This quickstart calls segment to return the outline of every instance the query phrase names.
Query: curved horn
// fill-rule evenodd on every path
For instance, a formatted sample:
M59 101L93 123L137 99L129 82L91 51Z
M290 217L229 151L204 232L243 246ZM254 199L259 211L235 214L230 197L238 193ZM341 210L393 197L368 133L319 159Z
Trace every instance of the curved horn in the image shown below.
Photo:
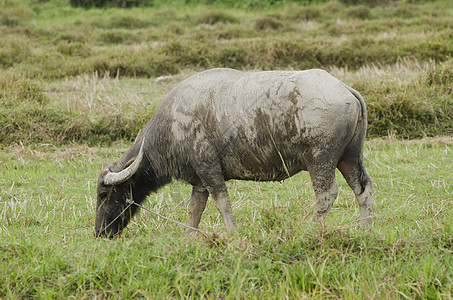
M137 156L130 166L129 166L123 170L117 173L112 172L110 171L105 175L104 180L104 184L108 186L110 185L114 185L119 184L124 182L133 176L138 169L143 158L144 150L144 145L145 139L143 139L141 145L139 152Z

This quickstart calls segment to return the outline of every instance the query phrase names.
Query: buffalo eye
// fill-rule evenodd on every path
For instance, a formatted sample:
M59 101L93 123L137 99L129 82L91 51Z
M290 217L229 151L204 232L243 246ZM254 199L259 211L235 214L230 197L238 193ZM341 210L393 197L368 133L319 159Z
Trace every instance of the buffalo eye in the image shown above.
M100 196L101 199L103 199L107 197L107 192L101 192L99 196Z

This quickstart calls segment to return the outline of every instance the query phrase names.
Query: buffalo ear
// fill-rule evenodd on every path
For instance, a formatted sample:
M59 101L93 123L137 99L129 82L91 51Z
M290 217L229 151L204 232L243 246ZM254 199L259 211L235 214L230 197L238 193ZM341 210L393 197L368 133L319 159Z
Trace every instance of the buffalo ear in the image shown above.
M123 167L122 170L123 168L123 170L127 168L134 162L137 157L138 156L135 156L133 157L127 162L126 163Z

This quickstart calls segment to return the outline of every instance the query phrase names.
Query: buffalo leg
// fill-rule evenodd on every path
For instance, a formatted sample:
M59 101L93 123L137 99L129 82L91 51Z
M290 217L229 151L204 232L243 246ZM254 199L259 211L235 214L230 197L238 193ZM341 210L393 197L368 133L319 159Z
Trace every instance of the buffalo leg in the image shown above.
M338 169L340 170L348 184L353 191L356 197L357 201L359 205L360 215L360 227L368 227L372 225L372 181L363 164L362 160L358 158L354 158L346 157L341 160L338 165Z
M233 233L235 228L235 222L225 181L220 163L216 157L215 153L216 153L215 149L207 145L203 145L201 153L203 154L195 160L193 165L197 167L195 169L199 178L215 201L217 208L221 214L225 224L228 233Z
M228 233L233 233L236 226L231 206L227 188L222 174L221 172L215 172L216 168L212 168L209 172L204 173L200 178L204 183L209 193L213 198L216 204L217 208L221 214ZM220 167L218 170L220 171Z
M201 218L203 212L206 206L207 201L209 194L208 189L201 187L193 186L192 193L189 204L190 223L189 225L194 228L198 228ZM189 234L193 232L193 229L189 229L188 232Z
M315 193L316 197L316 202L313 217L313 222L323 222L326 215L332 206L338 195L338 187L335 178L335 169L329 168L328 170L317 167L317 168L310 170L309 171Z
M230 200L226 186L224 181L221 182L223 183L216 186L208 187L208 189L213 197L215 201L217 208L221 214L225 224L228 233L233 233L236 225L232 211Z

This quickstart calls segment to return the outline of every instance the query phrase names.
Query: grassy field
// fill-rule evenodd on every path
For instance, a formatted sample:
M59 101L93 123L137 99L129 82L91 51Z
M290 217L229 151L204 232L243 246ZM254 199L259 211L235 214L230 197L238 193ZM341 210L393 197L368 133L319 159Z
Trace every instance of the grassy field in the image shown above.
M371 0L311 1L313 5L302 5L305 1L210 1L156 0L153 7L88 9L70 7L67 0L0 0L0 299L95 298L282 298L451 299L453 295L453 151L453 6L450 1L403 1ZM227 235L220 215L211 200L203 216L201 226L206 235L187 236L183 228L142 211L119 238L108 240L94 238L95 192L97 177L101 169L123 153L152 114L164 95L180 81L197 72L212 67L230 67L249 70L324 68L359 91L366 99L369 121L365 157L367 167L375 183L374 205L375 223L371 230L358 229L358 207L343 178L338 174L340 193L322 228L312 226L311 219L315 198L308 174L302 173L284 182L266 183L231 181L228 185L238 228L234 235ZM146 207L178 221L188 223L187 203L191 187L175 181L147 199Z
M249 70L325 68L361 92L367 101L369 113L369 137L392 135L403 138L419 138L453 134L453 5L447 0L411 2L359 0L379 5L347 5L348 1L332 1L306 6L290 1L271 6L243 9L225 6L229 1L174 1L154 7L123 9L85 9L72 7L64 0L38 1L32 0L0 1L0 89L0 102L3 108L0 114L0 144L9 145L19 140L25 143L63 143L72 142L107 145L113 141L123 139L131 140L149 118L164 92L190 74L213 67L230 67ZM133 112L136 126L129 126ZM171 76L168 80L153 81L163 76ZM27 103L24 107L17 107L18 102ZM47 125L36 128L35 123Z
M107 240L93 238L96 175L102 166L118 157L126 145L108 148L92 148L85 146L66 146L58 148L48 145L38 150L19 146L9 147L0 153L1 170L0 217L0 296L7 298L64 298L68 296L79 298L107 297L124 298L144 297L211 298L285 298L408 298L448 299L452 297L453 268L453 223L452 198L453 140L448 137L404 142L378 139L367 142L365 153L367 166L375 182L374 206L375 222L373 229L364 231L357 228L358 207L350 190L341 176L337 176L341 193L327 219L325 228L313 228L310 219L314 203L314 196L308 174L302 173L282 183L260 183L233 181L228 183L238 227L237 233L232 236L226 234L219 213L210 201L200 226L209 236L186 236L183 228L142 211L119 239ZM183 223L188 223L187 202L191 188L176 181L150 197L145 206Z

